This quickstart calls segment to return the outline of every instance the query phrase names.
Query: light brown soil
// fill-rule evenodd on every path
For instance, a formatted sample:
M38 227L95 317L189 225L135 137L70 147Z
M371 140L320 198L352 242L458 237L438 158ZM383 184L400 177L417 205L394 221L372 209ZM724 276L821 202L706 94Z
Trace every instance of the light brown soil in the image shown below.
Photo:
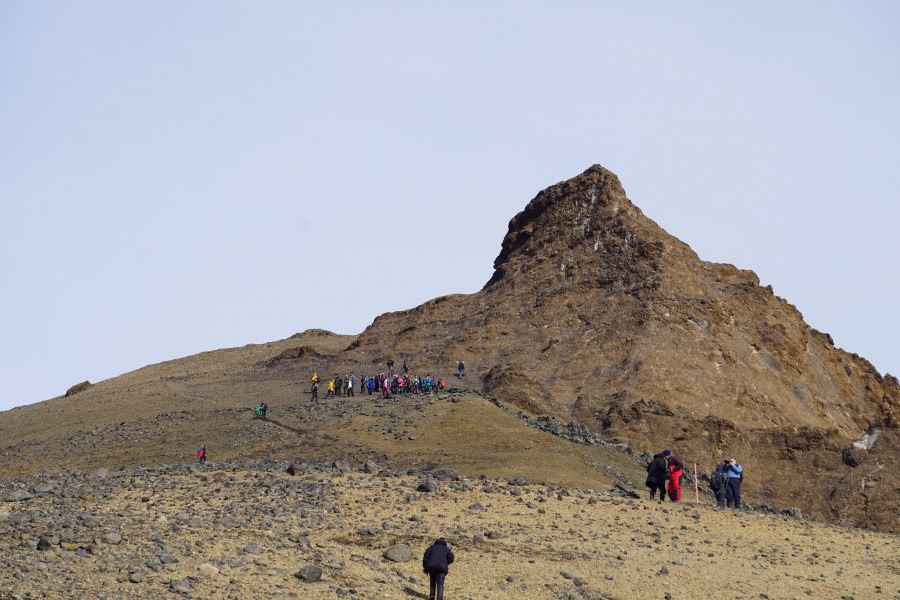
M564 598L600 599L663 598L897 598L900 593L900 548L896 536L687 504L677 505L613 498L586 491L555 489L537 485L515 486L488 480L444 481L436 493L414 492L418 477L311 472L297 477L260 469L221 469L212 465L169 474L122 473L99 479L87 474L77 479L91 492L67 498L52 494L23 503L0 505L0 552L8 566L0 571L0 599L17 591L37 597L96 597L101 594L145 598L166 597L172 582L191 578L190 596L200 598L294 597L299 598L426 598L428 580L421 572L421 554L439 533L446 535L457 557L447 579L447 599ZM91 513L101 524L64 548L57 545L45 552L28 548L27 542L46 532L61 531L59 522L83 510ZM93 556L78 557L71 552L110 531L122 534L121 544L95 544ZM396 543L411 547L412 561L395 563L382 558L385 550ZM323 567L321 582L304 583L293 575L306 564ZM145 565L166 548L179 562L151 571ZM135 569L146 572L138 584L126 580ZM211 564L218 572L205 576L198 567ZM12 525L10 516L23 513L29 518ZM256 545L258 554L242 554L240 549ZM152 539L157 532L165 538L165 547Z

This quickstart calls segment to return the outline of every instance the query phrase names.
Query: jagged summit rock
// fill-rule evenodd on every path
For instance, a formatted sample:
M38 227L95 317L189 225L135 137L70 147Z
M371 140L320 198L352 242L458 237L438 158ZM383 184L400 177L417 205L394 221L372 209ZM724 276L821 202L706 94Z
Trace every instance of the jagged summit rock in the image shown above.
M495 273L485 288L504 283L513 285L546 284L546 280L602 286L617 284L635 290L646 287L652 288L657 282L654 276L660 267L658 263L665 243L683 250L690 250L647 218L628 199L616 175L597 164L579 176L542 191L517 215L511 220L499 254L494 263ZM541 278L532 277L532 269L548 267L548 272Z

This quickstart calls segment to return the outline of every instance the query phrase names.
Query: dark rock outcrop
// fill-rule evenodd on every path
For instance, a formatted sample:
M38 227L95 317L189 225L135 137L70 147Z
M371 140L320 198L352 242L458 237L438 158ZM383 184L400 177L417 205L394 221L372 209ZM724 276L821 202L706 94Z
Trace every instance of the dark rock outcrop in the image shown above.
M91 387L92 386L91 382L86 380L71 387L65 392L65 397L70 397L83 391Z

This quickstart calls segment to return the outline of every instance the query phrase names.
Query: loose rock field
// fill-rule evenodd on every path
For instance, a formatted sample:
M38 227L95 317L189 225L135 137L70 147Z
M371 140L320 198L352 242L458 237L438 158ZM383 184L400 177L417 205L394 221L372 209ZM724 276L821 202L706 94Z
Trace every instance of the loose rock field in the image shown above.
M496 598L607 599L654 598L900 598L898 537L777 516L613 497L604 493L505 480L461 477L452 470L396 472L370 462L360 466L295 464L293 476L286 472L288 463L264 462L173 466L12 478L0 481L0 534L0 598L242 598L269 597L320 598L427 598L428 579L421 571L421 553L440 534L446 535L457 557L448 577L446 598L479 600Z

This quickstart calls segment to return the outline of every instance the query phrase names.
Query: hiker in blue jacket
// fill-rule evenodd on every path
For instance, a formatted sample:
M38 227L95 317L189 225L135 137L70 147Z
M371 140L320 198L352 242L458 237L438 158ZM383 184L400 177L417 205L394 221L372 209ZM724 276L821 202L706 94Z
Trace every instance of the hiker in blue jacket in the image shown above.
M731 458L728 462L726 470L728 477L725 493L726 499L726 507L741 508L740 488L742 479L742 466L737 463L735 458Z

